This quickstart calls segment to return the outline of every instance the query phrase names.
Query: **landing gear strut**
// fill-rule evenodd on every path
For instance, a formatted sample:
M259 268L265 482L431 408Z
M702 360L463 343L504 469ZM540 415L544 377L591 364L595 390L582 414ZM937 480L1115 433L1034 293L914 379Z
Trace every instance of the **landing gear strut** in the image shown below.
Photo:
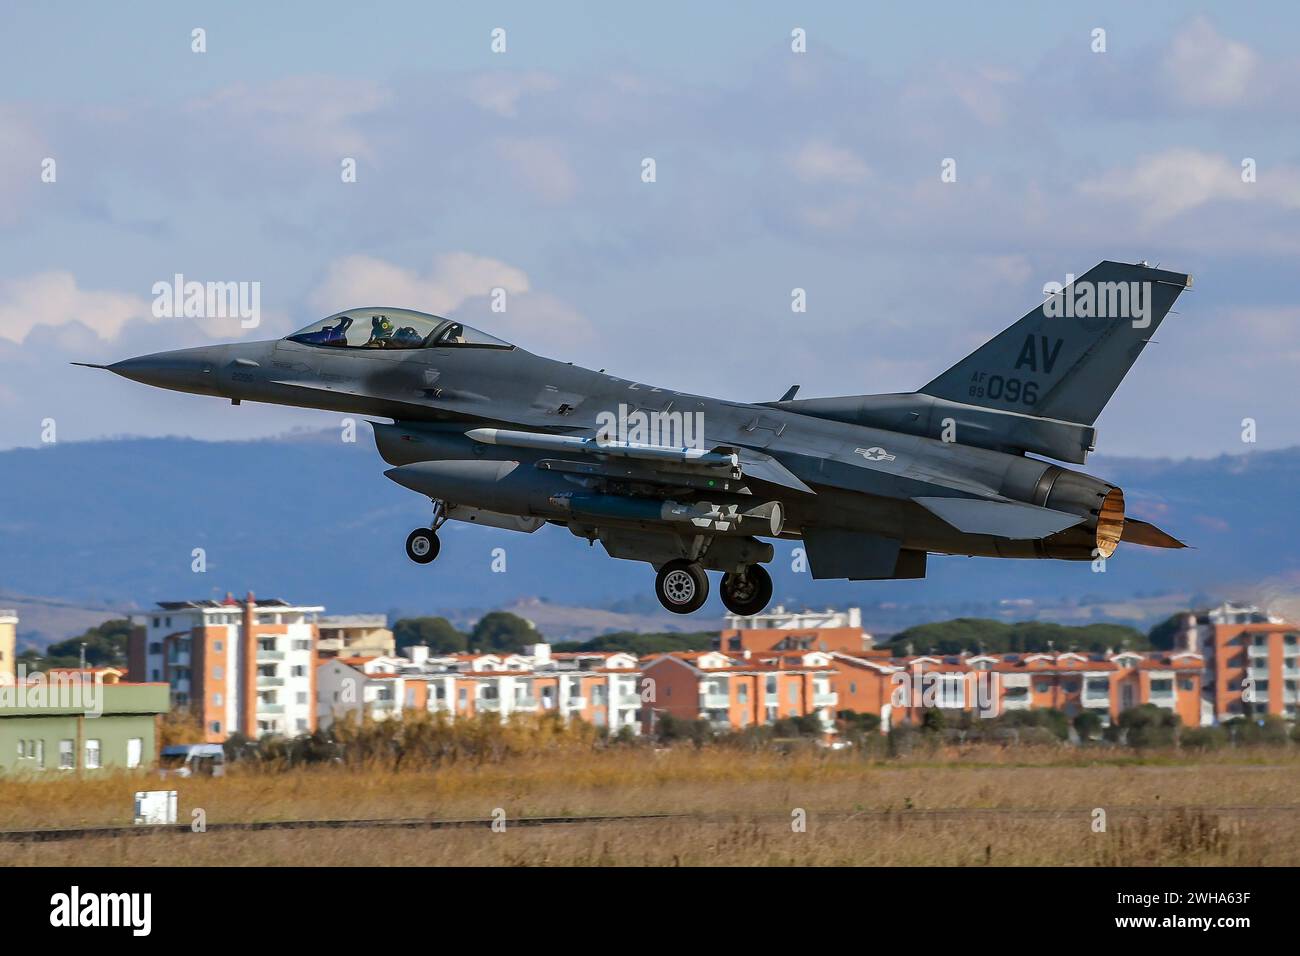
M720 589L720 596L725 607L734 614L745 616L760 613L770 602L773 592L773 584L769 574L761 565L754 564L749 566L743 574L728 573L723 576Z
M436 559L440 550L440 542L436 532L447 519L445 512L445 502L433 500L433 517L429 528L418 528L410 533L406 541L406 553L411 560L420 564L427 564Z
M680 614L688 614L700 608L707 599L709 591L708 577L698 563L677 559L664 564L658 573L656 581L656 595L663 606L669 611Z

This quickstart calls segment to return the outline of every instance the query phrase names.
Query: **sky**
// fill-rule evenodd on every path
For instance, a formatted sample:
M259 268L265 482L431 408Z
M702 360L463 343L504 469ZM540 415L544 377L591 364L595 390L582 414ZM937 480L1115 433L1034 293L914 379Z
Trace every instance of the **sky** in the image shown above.
M337 416L166 393L73 365L234 339L275 338L339 309L380 304L455 316L533 351L637 380L736 400L771 401L797 382L806 397L915 390L1043 300L1042 287L1107 259L1154 262L1196 278L1098 422L1099 450L1109 455L1199 457L1300 444L1295 398L1300 321L1300 8L1285 3L999 4L545 3L376 4L6 3L0 22L0 448L138 434L238 439L337 426ZM260 325L245 330L237 318L155 318L153 287L179 274L189 280L260 283ZM488 307L494 287L509 292L504 314ZM805 290L806 312L791 311L793 289Z

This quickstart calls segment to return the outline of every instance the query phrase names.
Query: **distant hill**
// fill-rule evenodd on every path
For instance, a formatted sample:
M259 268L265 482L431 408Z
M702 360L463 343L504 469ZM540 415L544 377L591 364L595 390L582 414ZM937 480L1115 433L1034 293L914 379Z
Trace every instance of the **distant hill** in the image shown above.
M402 548L408 530L427 521L427 501L389 482L363 425L354 444L340 442L336 433L294 435L285 440L214 443L185 439L121 439L0 452L0 593L40 596L92 608L144 607L157 600L221 596L228 590L323 604L330 611L463 615L530 599L536 616L571 608L538 626L556 639L617 630L711 629L719 626L722 610L716 596L698 616L683 621L661 612L651 595L652 573L647 565L612 560L559 527L546 527L531 536L451 523L444 529L442 556L432 566L415 566ZM1196 547L1193 551L1163 552L1124 546L1100 575L1084 564L933 557L927 580L871 583L818 582L790 570L790 543L781 543L773 565L777 602L818 607L861 604L869 628L886 631L948 617L1131 621L1145 626L1197 598L1300 593L1300 503L1300 448L1184 461L1096 458L1084 469L1123 485L1131 512L1154 521ZM191 571L196 547L206 552L206 573ZM505 572L492 571L494 548L504 548ZM583 614L590 608L609 609L607 619Z

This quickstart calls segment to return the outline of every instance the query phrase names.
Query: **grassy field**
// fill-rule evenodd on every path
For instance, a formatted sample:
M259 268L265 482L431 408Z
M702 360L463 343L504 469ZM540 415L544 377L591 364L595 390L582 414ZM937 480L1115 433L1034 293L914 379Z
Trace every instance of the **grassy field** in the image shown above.
M0 862L9 865L293 864L628 865L1022 865L1297 865L1300 859L1300 755L1294 747L1241 749L1212 754L1095 752L1056 748L972 746L888 759L866 759L854 753L745 753L714 747L663 750L638 747L448 763L431 769L326 766L273 772L233 770L226 778L159 781L156 776L120 774L85 780L54 778L0 781L0 829L130 824L135 789L177 788L182 822L200 807L209 823L303 819L476 819L481 826L450 830L364 829L170 833L32 843L0 842ZM510 825L520 817L643 814L683 814L664 820L525 827ZM498 807L506 817L504 833L488 825ZM1104 830L1097 829L1097 809L1105 811Z

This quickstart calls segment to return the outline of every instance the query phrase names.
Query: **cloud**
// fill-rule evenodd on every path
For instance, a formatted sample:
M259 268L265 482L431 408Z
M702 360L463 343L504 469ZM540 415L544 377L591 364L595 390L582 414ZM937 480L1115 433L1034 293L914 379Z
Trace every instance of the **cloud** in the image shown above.
M79 323L104 339L116 338L126 323L135 319L149 319L151 315L149 302L143 297L111 291L80 289L72 272L56 270L25 277L0 281L0 337L20 344L36 326L64 326L70 323Z
M547 138L499 139L496 144L496 152L509 168L510 177L544 202L555 204L566 202L573 198L577 191L578 179L562 146L556 141Z
M854 184L864 181L871 173L866 163L853 151L819 140L806 143L789 157L788 164L797 177L806 182L814 183L823 182Z
M325 281L311 294L311 302L325 313L375 305L401 307L445 315L474 297L489 297L494 288L504 288L509 295L525 292L529 289L528 277L523 271L498 260L462 252L436 255L430 273L423 275L377 258L363 255L348 256L330 263Z
M185 110L190 118L230 143L228 131L237 130L274 154L318 157L322 155L373 160L377 156L372 139L359 127L358 120L379 110L390 99L390 92L372 80L323 75L296 75L259 85L236 84L190 101Z
M1175 100L1190 106L1219 107L1228 106L1241 102L1251 90L1252 82L1256 76L1259 58L1246 44L1224 38L1205 17L1198 16L1175 36L1160 65L1161 74L1169 92Z
M1243 183L1241 165L1215 154L1184 147L1179 147L1139 158L1134 166L1114 168L1099 176L1081 183L1080 190L1084 195L1142 205L1140 219L1148 226L1160 223L1215 200L1263 200L1288 208L1300 208L1300 176L1295 168L1279 167L1260 173L1258 182Z
M515 118L518 114L519 101L526 96L535 93L551 93L560 87L559 79L552 74L539 71L532 71L523 73L503 73L497 72L478 74L468 81L467 97L477 106L484 110L505 118Z

